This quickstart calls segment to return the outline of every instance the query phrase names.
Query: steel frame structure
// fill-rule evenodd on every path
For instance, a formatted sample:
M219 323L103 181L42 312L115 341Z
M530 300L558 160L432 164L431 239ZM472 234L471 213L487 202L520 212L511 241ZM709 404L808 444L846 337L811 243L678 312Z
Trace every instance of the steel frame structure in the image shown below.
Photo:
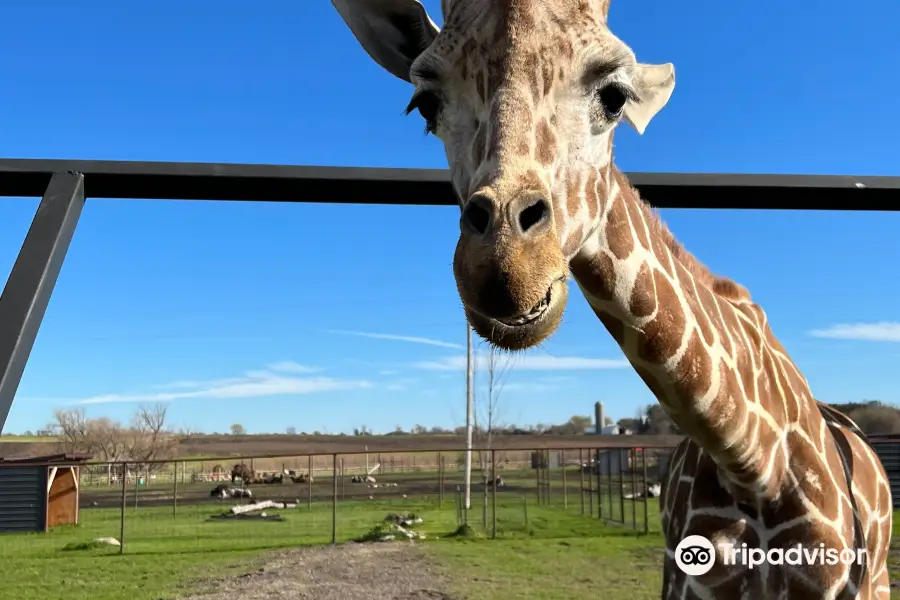
M79 219L86 198L201 200L450 206L458 203L446 170L364 168L238 164L17 159L0 159L0 197L43 197L0 297L0 430L1 434ZM646 201L658 208L834 210L900 211L900 177L858 176L643 173L627 173Z

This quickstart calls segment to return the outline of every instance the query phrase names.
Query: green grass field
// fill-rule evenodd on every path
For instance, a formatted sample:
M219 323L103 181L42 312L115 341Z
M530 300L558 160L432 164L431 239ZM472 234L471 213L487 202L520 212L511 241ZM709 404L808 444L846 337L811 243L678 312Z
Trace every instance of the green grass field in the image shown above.
M90 542L95 537L120 535L120 517L118 509L83 509L80 526L59 528L48 534L0 535L3 585L18 600L159 600L181 597L198 590L199 581L244 572L266 551L331 542L331 505L316 502L311 509L304 506L276 511L287 518L282 522L208 522L207 518L223 509L208 505L171 508L130 508L126 511L124 555L114 548L63 549ZM457 527L456 510L451 498L440 509L435 502L392 499L341 502L338 506L337 539L345 542L366 533L389 512L414 511L425 519L420 531L434 538L421 544L422 551L447 575L455 593L476 600L514 600L539 597L543 600L567 600L598 595L643 600L658 599L661 582L662 539L656 502L650 502L649 534L636 533L629 527L605 525L593 517L581 516L579 504L570 500L568 511L557 502L552 506L538 506L532 498L497 493L497 540L446 538ZM481 498L475 494L469 521L477 531L482 529Z

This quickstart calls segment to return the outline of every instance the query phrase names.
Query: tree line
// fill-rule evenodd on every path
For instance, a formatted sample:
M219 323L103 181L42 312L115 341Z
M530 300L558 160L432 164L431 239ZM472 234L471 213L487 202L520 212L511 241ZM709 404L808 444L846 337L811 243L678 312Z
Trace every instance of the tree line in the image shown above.
M162 466L151 462L172 459L180 437L167 428L168 404L139 405L127 424L105 417L89 418L84 409L55 410L54 421L43 429L57 439L62 451L68 453L83 452L92 454L94 460L109 463L127 461L132 467L148 473L158 470Z

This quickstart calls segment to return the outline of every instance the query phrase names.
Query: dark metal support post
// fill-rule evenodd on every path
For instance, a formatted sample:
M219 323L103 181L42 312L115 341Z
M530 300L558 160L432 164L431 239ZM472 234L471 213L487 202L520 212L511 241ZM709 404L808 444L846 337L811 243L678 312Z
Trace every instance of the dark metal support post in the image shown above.
M648 510L649 494L647 461L648 453L648 449L644 448L642 451L642 470L645 494L644 495L643 517L644 519L644 533L649 533Z
M439 487L439 508L443 508L444 492L444 473L445 467L443 454L439 452L438 455L438 465L439 473L438 471Z
M496 454L494 449L491 449L491 465L492 463L491 472L492 481L491 488L491 511L492 509L491 519L492 523L491 528L491 539L495 539L497 535L497 513L496 494L497 490L496 475Z
M588 514L592 516L594 515L594 494L593 485L594 479L593 474L593 470L588 472L587 481ZM599 464L591 460L591 452L589 449L587 453L589 465L591 469L599 469ZM599 475L597 475L597 480L599 484ZM596 451L594 451L594 455L597 456Z
M612 475L612 450L608 450L606 454L607 474L607 486L609 510L610 515L609 518L613 522L615 518L613 514L613 498Z
M579 464L580 484L579 488L580 494L580 502L581 514L584 515L585 513L585 488L584 490L585 484L585 472L584 474L585 469L583 453L583 449L579 449Z
M128 471L128 463L121 463L121 496L120 519L120 548L119 552L120 554L124 553L125 545L125 521L127 497L126 479L126 475Z
M630 451L631 488L632 527L637 530L636 513L636 504L638 491L637 480L637 449L633 447ZM642 496L646 496L646 494L641 494Z
M312 454L308 458L308 466L307 489L307 508L311 510L312 494L312 489L314 465L313 460L314 460Z
M562 467L562 478L563 500L563 504L564 510L568 510L567 485L566 469L565 454L564 450L560 452L560 463Z
M173 517L175 517L177 512L178 478L178 462L174 462L173 481Z
M597 519L603 519L603 499L601 481L600 456L600 451L595 449L594 453L596 469L597 504ZM610 452L607 449L607 454Z
M620 518L619 522L623 524L625 523L624 485L624 470L628 465L622 463L627 461L627 457L623 460L623 450L618 450L619 474L619 498ZM610 479L610 484L612 483Z
M66 172L54 174L50 180L0 298L0 434L4 431L4 426L43 318L84 205L84 176L79 173Z
M338 490L338 459L337 454L333 454L333 478L332 501L332 544L337 544L337 512Z

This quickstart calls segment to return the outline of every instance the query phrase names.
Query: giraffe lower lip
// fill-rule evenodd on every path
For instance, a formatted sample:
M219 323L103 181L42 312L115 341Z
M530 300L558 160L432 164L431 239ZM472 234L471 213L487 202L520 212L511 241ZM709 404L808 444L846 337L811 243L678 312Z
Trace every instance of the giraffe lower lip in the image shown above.
M512 318L494 319L507 327L518 327L526 325L538 320L546 313L550 306L552 299L552 284L544 298L536 305L526 313Z

